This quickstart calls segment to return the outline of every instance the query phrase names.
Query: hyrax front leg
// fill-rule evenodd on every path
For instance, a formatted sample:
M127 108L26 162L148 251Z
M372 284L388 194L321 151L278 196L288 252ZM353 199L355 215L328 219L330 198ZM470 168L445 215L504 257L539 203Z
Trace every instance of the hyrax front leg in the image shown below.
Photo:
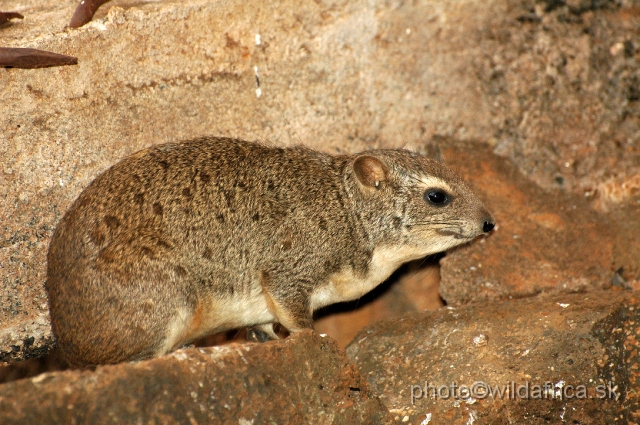
M273 312L276 316L279 323L287 329L291 333L297 332L306 329L313 329L312 313L310 310L308 297L307 299L291 298L285 296L281 298L272 297L273 307L274 308Z
M310 306L310 298L304 286L272 279L269 273L262 272L261 283L264 295L266 296L270 311L276 317L278 322L283 326L291 333L297 332L306 329L313 329L312 312ZM260 330L265 331L265 329L261 328Z

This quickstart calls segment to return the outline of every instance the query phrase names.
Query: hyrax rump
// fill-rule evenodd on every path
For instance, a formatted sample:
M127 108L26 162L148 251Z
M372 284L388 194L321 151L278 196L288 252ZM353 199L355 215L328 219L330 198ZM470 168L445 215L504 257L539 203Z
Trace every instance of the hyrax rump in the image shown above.
M356 299L373 289L403 263L452 248L493 229L494 219L462 180L442 164L407 150L374 150L355 155L333 156L300 147L276 148L225 138L205 138L157 146L135 153L101 174L83 191L60 222L52 238L48 255L48 292L52 327L61 351L71 365L83 366L137 360L162 355L204 335L240 327L251 327L249 334L254 341L277 338L271 325L279 321L290 333L312 327L312 311L329 304Z

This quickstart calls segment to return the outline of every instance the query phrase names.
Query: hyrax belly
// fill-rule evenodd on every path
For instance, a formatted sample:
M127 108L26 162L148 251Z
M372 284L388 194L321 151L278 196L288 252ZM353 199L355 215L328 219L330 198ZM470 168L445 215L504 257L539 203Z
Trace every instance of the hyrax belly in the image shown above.
M165 341L159 349L156 355L162 355L204 336L226 330L274 323L277 319L270 310L268 298L259 287L253 293L240 296L217 295L206 295L197 301L195 308L191 309L178 309L167 325Z

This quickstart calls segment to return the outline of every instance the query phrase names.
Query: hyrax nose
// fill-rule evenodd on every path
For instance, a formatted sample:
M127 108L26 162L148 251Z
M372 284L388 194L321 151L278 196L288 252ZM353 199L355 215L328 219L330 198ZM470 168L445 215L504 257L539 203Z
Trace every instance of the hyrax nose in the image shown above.
M487 233L494 229L495 225L495 221L493 217L492 216L487 214L487 215L484 220L483 224L483 228L482 228L484 233Z

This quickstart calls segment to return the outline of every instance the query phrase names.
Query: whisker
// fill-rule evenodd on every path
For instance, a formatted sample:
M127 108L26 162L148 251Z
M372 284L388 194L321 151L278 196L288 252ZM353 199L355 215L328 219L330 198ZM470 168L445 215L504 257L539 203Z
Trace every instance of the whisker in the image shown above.
M455 219L445 219L447 220L441 219L424 219L420 220L412 221L413 222L434 223L441 223L452 224L450 223L459 224L467 222L465 220Z
M434 230L439 229L447 228L452 227L461 227L459 226L452 226L447 224L441 223L442 224L424 223L415 223L411 225L415 227L418 226L418 227L425 226L433 226L434 228Z
M460 221L413 221L409 223L412 225L427 225L431 224L436 225L449 225L453 226L455 225L459 226L464 224L464 222Z

